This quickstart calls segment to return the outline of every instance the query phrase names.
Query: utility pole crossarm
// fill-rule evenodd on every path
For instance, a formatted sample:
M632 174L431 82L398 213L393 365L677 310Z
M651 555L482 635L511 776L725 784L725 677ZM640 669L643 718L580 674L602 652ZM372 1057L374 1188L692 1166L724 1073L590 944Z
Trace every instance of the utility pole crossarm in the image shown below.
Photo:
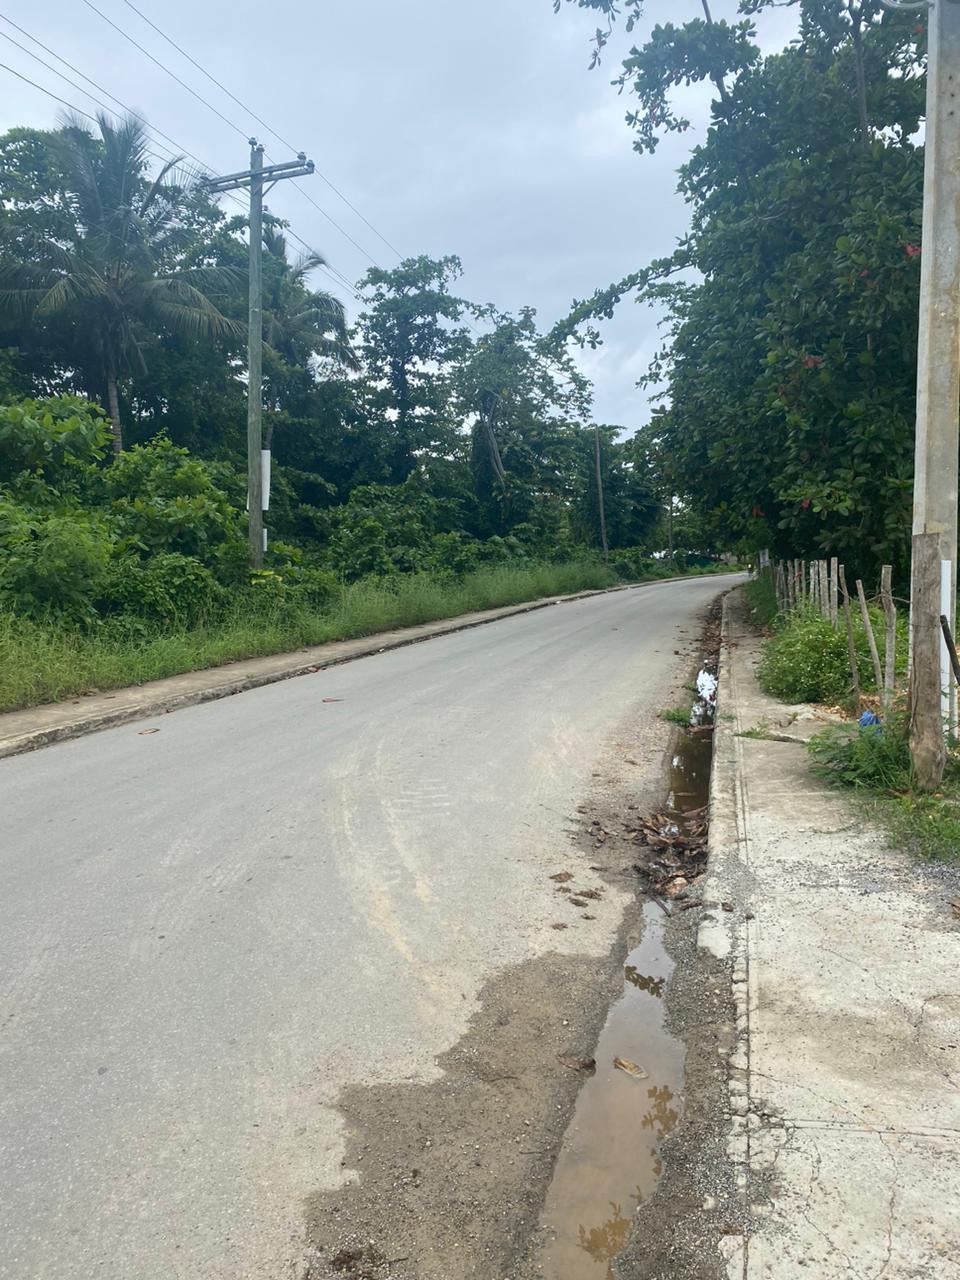
M249 244L248 388L247 443L248 465L248 551L251 568L262 568L265 545L263 518L265 488L269 483L269 456L262 451L262 277L264 184L310 175L314 172L314 165L301 151L295 160L263 166L264 149L255 138L250 138L250 168L246 171L202 179L202 186L207 193L213 195L244 189L250 191Z

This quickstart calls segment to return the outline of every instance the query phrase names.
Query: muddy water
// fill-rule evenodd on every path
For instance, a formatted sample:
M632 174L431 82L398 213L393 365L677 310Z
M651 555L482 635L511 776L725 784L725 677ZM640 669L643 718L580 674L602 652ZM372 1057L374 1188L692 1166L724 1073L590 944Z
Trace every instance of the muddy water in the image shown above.
M660 1175L659 1145L681 1117L684 1046L663 1030L663 994L673 966L663 947L663 914L658 906L645 905L642 942L628 955L624 970L624 992L610 1012L596 1051L597 1073L584 1083L559 1159L544 1211L544 1224L552 1238L540 1263L546 1280L603 1280L612 1276L612 1262L627 1245L636 1208L653 1192ZM638 1079L612 1066L615 1056L638 1065L648 1078Z
M540 1261L544 1280L613 1280L613 1262L628 1244L637 1207L653 1193L661 1175L660 1144L680 1120L683 1106L684 1046L664 1029L664 993L674 966L663 945L664 913L657 904L644 905L641 943L626 956L623 993L611 1010L596 1049L596 1073L583 1084L556 1168L542 1217L548 1241ZM712 756L712 733L694 730L681 733L671 765L669 807L677 819L707 804ZM647 1077L641 1080L613 1066L614 1057L636 1064ZM707 707L693 725L712 721L712 708Z

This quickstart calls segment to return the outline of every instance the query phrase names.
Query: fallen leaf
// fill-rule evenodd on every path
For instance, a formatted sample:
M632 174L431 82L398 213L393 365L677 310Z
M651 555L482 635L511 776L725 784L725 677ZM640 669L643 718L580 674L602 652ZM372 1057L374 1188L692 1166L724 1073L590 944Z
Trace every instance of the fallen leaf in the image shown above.
M339 703L345 700L341 698L336 698L326 697L321 700L325 703Z
M138 736L143 736L147 735L154 734L160 731L159 728L151 727L138 732Z
M554 922L550 927L555 930L564 930L568 928L568 924L558 922Z
M574 878L572 873L564 871L565 872L555 873L548 878L558 883L566 883Z
M596 1070L596 1063L594 1058L584 1058L573 1055L565 1054L561 1054L557 1059L560 1064L570 1069L586 1075L593 1075Z
M953 913L956 918L960 918L960 899L956 899L951 902L951 905Z
M580 889L582 890L576 891L579 897L595 900L600 900L602 896L601 891L594 889Z
M614 1057L613 1064L615 1068L639 1080L644 1080L648 1078L648 1073L641 1067L631 1060Z

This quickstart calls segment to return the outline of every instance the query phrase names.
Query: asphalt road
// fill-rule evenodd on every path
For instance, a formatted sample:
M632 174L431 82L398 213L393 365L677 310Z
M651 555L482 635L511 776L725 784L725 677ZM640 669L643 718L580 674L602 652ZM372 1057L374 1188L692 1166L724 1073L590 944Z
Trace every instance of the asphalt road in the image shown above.
M279 1280L301 1274L304 1198L360 1176L343 1166L344 1136L336 1101L344 1084L435 1079L435 1058L462 1035L485 981L505 966L552 951L606 954L616 934L626 898L607 892L594 921L562 934L549 929L555 906L546 874L571 856L568 819L624 724L656 712L668 683L685 670L676 638L730 580L700 579L655 585L547 609L4 761L0 778L0 1277L117 1280ZM661 766L660 754L642 762L648 780Z

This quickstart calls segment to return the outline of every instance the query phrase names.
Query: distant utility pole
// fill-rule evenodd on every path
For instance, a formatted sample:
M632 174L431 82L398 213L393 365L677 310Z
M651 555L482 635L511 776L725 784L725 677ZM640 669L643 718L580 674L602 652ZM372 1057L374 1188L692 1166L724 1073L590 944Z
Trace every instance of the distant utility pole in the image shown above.
M945 764L945 730L953 724L956 703L946 648L939 629L939 614L946 614L953 626L956 616L958 513L958 417L960 413L960 0L939 0L929 8L929 35L918 369L911 609L911 751L918 782L927 791L939 787ZM889 0L887 8L921 8L920 3Z
M262 568L266 538L262 514L267 508L269 493L270 455L262 449L262 272L264 183L269 183L268 190L280 180L311 175L315 166L301 151L296 160L263 167L264 147L251 137L250 167L247 171L204 180L203 186L208 193L217 194L248 188L250 194L249 240L248 390L247 450L248 454L248 533L250 566L256 569Z
M609 552L605 513L605 503L601 464L600 430L599 425L595 423L595 464L601 537L604 559L609 560Z

